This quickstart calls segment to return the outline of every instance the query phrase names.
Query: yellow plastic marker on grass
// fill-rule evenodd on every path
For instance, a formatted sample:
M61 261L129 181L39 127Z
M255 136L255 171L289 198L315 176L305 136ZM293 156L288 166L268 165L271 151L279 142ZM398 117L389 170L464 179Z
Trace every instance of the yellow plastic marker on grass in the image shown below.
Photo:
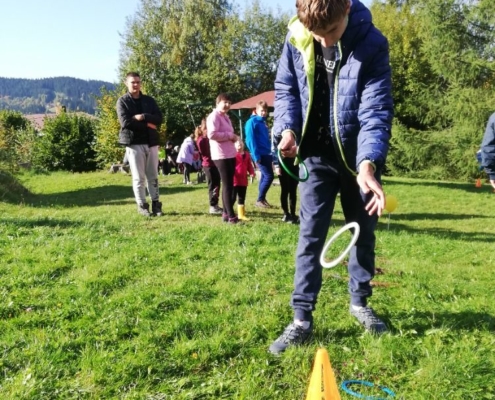
M331 366L327 349L319 348L316 354L309 386L306 398L306 400L341 400L333 370Z

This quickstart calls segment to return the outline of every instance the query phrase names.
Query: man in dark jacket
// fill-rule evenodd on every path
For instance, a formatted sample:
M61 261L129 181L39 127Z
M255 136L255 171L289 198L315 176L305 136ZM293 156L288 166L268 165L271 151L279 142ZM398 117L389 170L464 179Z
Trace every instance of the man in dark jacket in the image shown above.
M490 116L487 124L483 140L481 146L481 164L485 171L488 175L492 186L495 190L495 113Z
M119 135L119 144L126 146L126 154L129 164L133 181L133 189L139 213L145 216L162 216L162 204L159 200L158 175L157 167L158 163L158 138L157 127L162 121L162 115L154 99L141 93L141 80L139 74L135 72L128 72L125 83L128 89L127 93L119 98L117 102L117 113L121 127ZM151 213L147 202L145 189L146 185L152 201Z
M351 250L348 264L350 303L350 313L369 331L376 333L386 332L387 327L366 303L372 292L370 282L375 272L375 226L385 206L385 196L380 183L380 170L384 165L388 149L393 115L388 43L385 37L373 26L369 10L358 0L296 0L297 16L292 19L279 64L275 84L275 117L273 130L274 140L283 157L297 157L305 163L300 169L300 230L296 258L296 266L291 305L294 311L294 318L281 335L269 348L272 353L279 354L289 346L300 344L310 339L313 328L313 314L322 282L322 267L319 262L331 221L337 195L339 192L346 223L357 222L361 228L359 238Z

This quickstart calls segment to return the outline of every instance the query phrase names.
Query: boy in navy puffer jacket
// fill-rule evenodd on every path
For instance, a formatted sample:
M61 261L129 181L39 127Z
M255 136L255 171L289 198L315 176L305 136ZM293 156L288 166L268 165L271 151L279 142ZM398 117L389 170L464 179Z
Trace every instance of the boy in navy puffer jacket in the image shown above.
M296 269L291 304L294 311L294 320L270 347L272 353L279 354L289 346L303 343L310 338L313 328L313 314L322 282L322 268L319 261L329 228L336 198L339 192L346 223L357 222L360 227L360 235L356 244L351 250L348 265L349 276L350 312L368 331L381 334L388 329L366 303L372 292L370 282L375 272L375 226L385 206L385 196L380 183L380 171L384 164L388 150L393 112L388 43L385 37L373 26L369 10L358 0L296 0L297 15L291 21L278 68L275 84L275 117L273 130L274 140L283 157L298 157L304 162L309 173L309 180L300 183L300 231L296 257ZM301 178L305 171L301 168Z

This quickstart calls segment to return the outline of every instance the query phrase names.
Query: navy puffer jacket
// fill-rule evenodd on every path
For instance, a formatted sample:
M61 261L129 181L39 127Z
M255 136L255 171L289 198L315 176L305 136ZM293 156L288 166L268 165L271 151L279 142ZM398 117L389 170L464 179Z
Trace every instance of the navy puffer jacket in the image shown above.
M357 166L364 160L371 160L379 169L385 162L389 145L393 115L393 102L391 92L391 71L389 63L388 41L373 24L370 11L358 0L353 0L348 25L341 39L338 43L336 75L333 87L333 98L331 98L330 129L338 154L348 170L355 174ZM304 138L307 120L313 99L315 67L313 37L295 16L289 24L289 29L279 64L275 84L275 110L273 132L275 144L279 143L283 131L288 129L294 132L299 146Z
M490 116L486 128L481 147L481 151L482 165L491 180L495 180L495 113Z

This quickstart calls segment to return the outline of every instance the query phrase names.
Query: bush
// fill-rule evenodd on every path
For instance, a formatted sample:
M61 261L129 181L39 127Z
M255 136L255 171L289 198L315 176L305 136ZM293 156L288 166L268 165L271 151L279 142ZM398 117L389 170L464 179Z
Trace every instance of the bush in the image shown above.
M0 110L0 169L7 171L13 172L17 171L19 164L29 164L31 160L34 144L36 140L36 132L34 128L26 118L20 112L5 110Z
M76 172L84 172L97 170L96 155L93 148L95 137L94 120L82 115L65 113L63 112L56 117L49 119L45 119L44 128L39 138L36 143L35 150L33 157L33 165L38 168L50 171L61 170Z
M479 172L475 157L476 152L479 147L479 134L476 134L472 127L462 129L462 127L452 128L440 131L422 131L405 128L402 124L395 123L394 125L389 154L387 160L387 175L425 179L458 180L463 180L467 181L478 176Z
M115 91L109 91L103 90L101 97L97 98L97 111L98 119L95 126L95 144L94 148L97 154L96 159L99 166L104 168L113 163L122 161L125 153L125 148L118 144L118 138L120 127L116 110L116 104L119 94Z

